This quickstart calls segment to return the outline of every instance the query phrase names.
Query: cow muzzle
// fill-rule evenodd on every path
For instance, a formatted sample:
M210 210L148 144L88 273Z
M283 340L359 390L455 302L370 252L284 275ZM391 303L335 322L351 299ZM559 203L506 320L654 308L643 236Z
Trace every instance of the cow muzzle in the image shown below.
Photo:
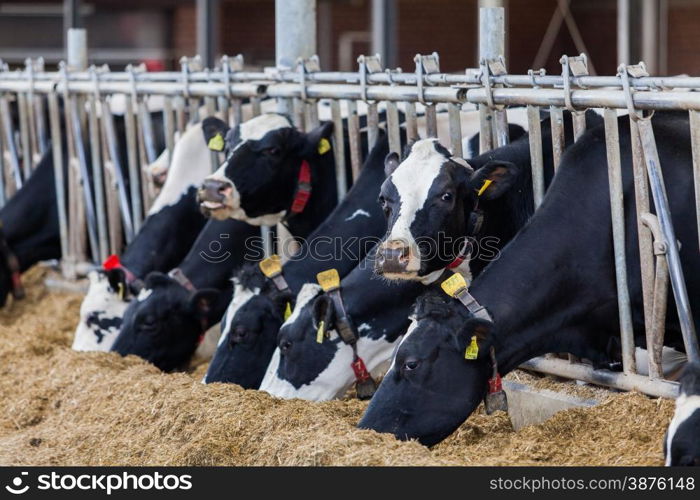
M234 209L234 189L233 185L230 181L226 180L211 178L206 178L203 182L198 191L197 198L201 210L206 216L221 220L229 218Z
M389 277L406 277L407 274L416 274L420 268L420 259L415 256L415 252L405 242L397 240L391 240L382 244L378 247L375 265L375 271L379 274Z

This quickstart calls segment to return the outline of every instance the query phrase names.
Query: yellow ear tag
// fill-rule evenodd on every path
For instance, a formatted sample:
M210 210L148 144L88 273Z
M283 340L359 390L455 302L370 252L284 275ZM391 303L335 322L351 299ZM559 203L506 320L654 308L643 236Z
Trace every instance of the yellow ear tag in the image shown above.
M325 323L324 321L320 321L318 326L316 340L317 343L323 343L325 335Z
M480 196L484 193L487 188L491 185L493 181L489 179L486 179L483 184L481 188L478 191L477 195Z
M477 336L472 336L470 344L467 347L465 351L465 359L472 360L477 359L478 355L479 348L477 342Z
M287 302L286 305L284 313L284 321L285 321L290 317L292 313L291 306L290 302Z
M124 300L125 292L124 284L120 282L118 285L118 295L119 299L123 301Z
M441 283L441 287L446 294L453 297L461 290L467 288L467 284L463 276L459 273L455 273Z
M319 141L317 150L319 155L322 155L328 152L331 148L330 142L325 138L323 138Z
M317 274L317 280L319 284L325 292L327 292L337 288L340 286L340 280L338 272L336 269L331 269L324 271Z
M281 260L278 254L274 254L269 257L259 262L259 267L262 272L266 277L271 278L282 272Z
M223 151L224 147L224 140L222 134L218 133L210 139L208 143L208 148L214 151L219 151L217 152Z

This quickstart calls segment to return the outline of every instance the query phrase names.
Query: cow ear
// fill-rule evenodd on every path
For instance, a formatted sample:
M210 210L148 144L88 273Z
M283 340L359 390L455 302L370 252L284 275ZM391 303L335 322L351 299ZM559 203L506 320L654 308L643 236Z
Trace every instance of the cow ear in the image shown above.
M480 197L487 200L495 199L501 196L513 186L520 172L520 168L513 163L499 160L491 160L473 173L469 181L469 188L475 190Z
M492 337L491 332L494 324L490 321L477 318L469 318L462 326L455 336L455 340L458 350L464 354L466 359L481 359L488 356L492 341Z
M388 178L396 169L400 164L400 160L399 155L395 152L391 152L385 157L384 164L385 176Z
M273 293L271 300L273 301L274 314L279 314L284 321L290 316L295 304L295 297L292 293L286 292Z
M329 296L324 294L316 298L313 304L312 311L312 322L314 330L318 330L321 321L323 321L326 330L333 328L333 323L335 319L335 312L332 300Z
M153 271L148 274L145 279L145 287L151 289L161 286L166 286L174 281L164 273Z
M308 158L317 155L323 155L329 152L330 148L330 139L333 132L333 122L327 121L305 134L305 138L301 153L301 157Z
M198 318L209 320L213 317L216 307L215 307L220 295L220 291L216 289L201 289L192 294L189 304L190 308Z
M225 138L229 128L225 122L215 117L207 117L202 122L202 129L205 142L209 148L214 151L223 151L225 144Z
M113 269L101 271L105 274L111 290L115 293L126 294L127 290L126 274L122 269L118 268L113 268Z

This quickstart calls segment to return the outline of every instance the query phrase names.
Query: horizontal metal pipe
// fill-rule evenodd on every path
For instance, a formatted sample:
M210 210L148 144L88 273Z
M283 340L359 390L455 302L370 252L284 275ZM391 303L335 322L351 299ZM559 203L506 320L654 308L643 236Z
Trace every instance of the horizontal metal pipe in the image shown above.
M567 360L552 358L538 357L521 364L520 368L533 370L547 374L565 377L599 385L630 391L638 391L651 396L670 398L675 399L678 395L678 383L664 380L653 380L645 376L631 373L612 372L607 370L595 370L592 366L579 363L571 363Z
M700 109L700 93L690 92L663 92L637 91L633 93L634 109L653 110L679 110ZM565 107L565 95L562 90L554 89L527 89L506 88L492 90L494 104L499 105L528 105ZM575 107L582 109L594 107L601 107L626 109L626 105L624 92L616 90L576 90L571 93L572 102ZM472 89L467 91L467 101L472 103L487 104L487 93L485 89Z
M314 99L329 98L355 100L363 100L362 86L356 85L337 84L333 85L327 84L311 84L306 87L307 96ZM366 86L366 96L368 100L403 101L418 101L419 92L417 86ZM463 103L466 99L466 89L447 87L429 87L424 89L424 100L429 102ZM289 98L302 96L302 90L298 84L274 84L267 87L267 96L274 98Z

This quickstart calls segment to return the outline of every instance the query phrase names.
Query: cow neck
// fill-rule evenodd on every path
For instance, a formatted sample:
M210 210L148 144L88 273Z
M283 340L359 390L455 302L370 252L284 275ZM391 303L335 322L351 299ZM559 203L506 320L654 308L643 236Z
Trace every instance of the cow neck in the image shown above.
M488 310L494 321L493 337L501 372L505 373L532 357L550 352L571 352L573 335L586 334L575 326L590 320L597 309L610 306L617 309L609 228L610 221L608 204L573 200L557 193L557 198L550 196L539 210L537 215L502 252L499 259L481 273L473 282L469 290L476 300ZM575 216L586 212L588 223L582 229L582 219ZM543 245L542 234L552 235L553 240ZM614 322L610 328L617 328L617 314ZM587 253L584 248L597 248ZM607 242L601 250L599 242Z
M334 156L333 151L329 150L325 154L316 156L310 159L301 159L297 176L297 183L294 196L287 216L284 223L293 236L305 238L324 220L336 205L337 193Z
M24 298L25 294L24 288L21 279L21 273L19 260L10 247L2 228L2 224L0 221L0 257L10 272L12 294L15 299L20 299Z

